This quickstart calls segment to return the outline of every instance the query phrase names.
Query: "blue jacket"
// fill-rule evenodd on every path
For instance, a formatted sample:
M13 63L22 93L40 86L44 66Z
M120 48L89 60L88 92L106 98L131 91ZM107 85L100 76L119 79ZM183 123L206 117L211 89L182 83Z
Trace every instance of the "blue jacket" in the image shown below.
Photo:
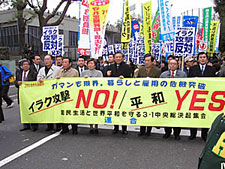
M4 65L0 65L1 77L2 86L5 86L10 84L8 80L12 74L10 70L5 66Z

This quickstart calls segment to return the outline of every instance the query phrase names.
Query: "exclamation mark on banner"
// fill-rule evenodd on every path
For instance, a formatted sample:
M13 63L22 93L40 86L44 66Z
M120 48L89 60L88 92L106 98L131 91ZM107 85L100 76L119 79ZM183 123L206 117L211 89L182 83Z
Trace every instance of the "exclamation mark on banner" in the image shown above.
M112 110L114 108L114 104L117 96L118 95L118 91L114 91L114 93L112 101L112 105L110 107Z

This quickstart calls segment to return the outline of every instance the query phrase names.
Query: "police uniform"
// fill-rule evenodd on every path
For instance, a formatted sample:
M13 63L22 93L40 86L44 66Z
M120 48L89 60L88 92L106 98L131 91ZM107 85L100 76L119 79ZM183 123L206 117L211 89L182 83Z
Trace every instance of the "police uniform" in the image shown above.
M199 164L198 169L219 169L223 168L223 167L220 166L224 166L225 169L225 141L224 143L225 137L225 115L222 113L215 119L213 123L207 138L206 144L203 150L199 159Z

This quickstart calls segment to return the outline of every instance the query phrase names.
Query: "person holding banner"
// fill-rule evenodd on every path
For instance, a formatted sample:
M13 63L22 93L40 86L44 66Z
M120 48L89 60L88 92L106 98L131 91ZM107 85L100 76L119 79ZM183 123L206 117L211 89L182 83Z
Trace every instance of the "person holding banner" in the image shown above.
M77 70L71 67L72 65L72 60L69 58L63 58L62 64L63 68L59 71L57 76L56 78L58 79L62 77L79 77L79 74ZM68 124L64 124L66 123L62 124L62 130L60 134L64 134L69 132ZM77 124L71 124L72 126L72 134L78 134L77 128L78 130Z
M18 90L23 81L36 81L37 75L30 67L29 61L28 60L24 60L22 63L22 70L20 70L17 74L15 85L18 88ZM36 131L38 128L38 124L33 124L25 123L24 125L23 123L23 128L19 130L22 131L33 129L31 130ZM19 89L18 91L18 104L19 102Z
M44 58L44 62L45 66L41 68L37 76L37 81L40 81L42 83L44 80L56 78L57 75L60 69L59 67L54 65L53 63L53 59L51 55L46 55ZM46 131L49 131L54 129L54 128L53 124L47 124L47 128ZM60 124L56 124L56 131L60 131L61 130L61 126Z
M186 73L178 69L178 61L175 59L171 59L168 66L169 68L170 69L164 72L160 75L160 78L185 78L187 77ZM180 136L181 128L179 127L173 127L174 137L175 135L175 140L180 140ZM165 136L164 134L163 138L169 138L172 132L172 128L170 127L165 127Z
M97 70L95 69L97 65L97 61L93 58L92 58L88 60L87 63L88 70L85 70L81 72L81 77L86 77L84 78L93 77L103 77L103 75L101 71L99 70ZM94 133L98 134L99 133L98 128L98 124L95 124L95 129L93 129L93 124L90 124L90 134L94 134Z
M87 70L87 67L85 65L85 58L81 56L77 59L77 64L76 69L78 72L80 77L82 71Z
M132 74L130 66L124 62L124 54L120 52L116 52L114 55L114 61L115 63L110 66L107 72L107 76L110 77L128 78L132 77L131 76L131 72ZM122 134L128 135L126 134L128 134L127 130L127 126L122 126ZM113 132L114 134L118 133L119 129L119 125L114 125L114 129Z
M140 68L141 69L136 69L134 72L134 77L138 77L142 78L146 77L153 78L159 78L161 73L161 70L153 65L154 57L153 58L150 54L146 54L144 57L145 62L145 66ZM143 126L141 126L140 129L140 133L138 135L140 136L145 135L150 136L151 134L152 127L148 126L149 127ZM147 127L147 132L146 130Z
M208 61L208 58L206 53L204 52L200 52L197 57L198 63L198 65L193 65L195 66L190 67L188 77L215 77L216 71L214 67L207 65ZM192 140L196 138L197 130L197 128L191 128L190 131L191 135L190 135L189 139ZM202 128L201 137L205 142L207 138L207 136L208 128Z
M108 57L108 63L105 67L104 65L103 72L103 76L106 77L107 77L107 72L111 64L112 65L114 63L114 59L113 54L109 54Z

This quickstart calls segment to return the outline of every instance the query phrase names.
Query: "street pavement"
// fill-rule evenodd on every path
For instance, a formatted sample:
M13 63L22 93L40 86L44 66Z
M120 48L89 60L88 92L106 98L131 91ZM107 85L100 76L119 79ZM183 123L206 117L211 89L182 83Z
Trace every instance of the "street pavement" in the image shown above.
M23 127L20 122L19 106L17 103L17 90L11 86L9 94L15 102L14 108L6 109L3 103L3 109L5 117L5 121L0 124L0 168L5 169L197 169L198 158L205 144L200 138L190 141L188 138L189 130L182 130L181 140L177 141L172 137L168 139L163 139L163 129L154 129L151 136L138 137L138 133L139 127L128 127L129 133L128 135L116 134L112 134L112 130L113 126L100 125L100 132L98 135L94 134L94 135L89 134L89 130L87 125L80 125L79 128L78 135L72 135L72 132L64 135L60 135L59 132L55 133L45 131L46 125L40 125L38 130L35 132L29 130L21 132L18 130Z

